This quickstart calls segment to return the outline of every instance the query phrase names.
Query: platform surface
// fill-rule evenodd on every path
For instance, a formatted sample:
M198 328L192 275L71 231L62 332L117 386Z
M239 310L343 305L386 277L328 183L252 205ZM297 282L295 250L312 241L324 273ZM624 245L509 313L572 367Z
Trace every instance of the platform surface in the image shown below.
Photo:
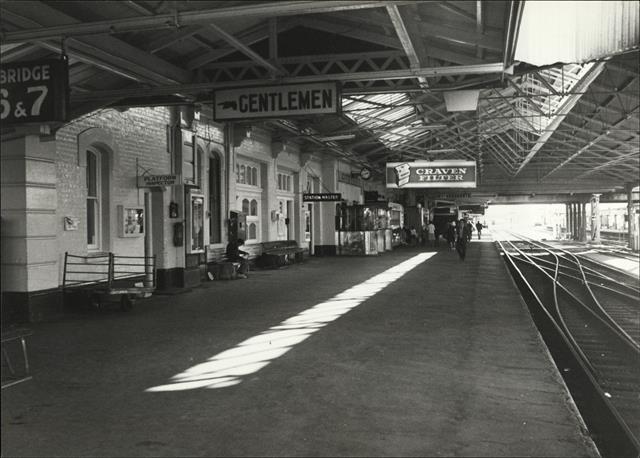
M157 295L136 304L131 312L110 311L76 315L59 322L34 324L29 343L33 380L2 391L2 456L543 456L556 457L599 456L494 245L487 240L471 242L465 262L448 250L431 251L420 247L404 248L376 257L323 257L283 269L251 272L248 280L210 282L183 295Z

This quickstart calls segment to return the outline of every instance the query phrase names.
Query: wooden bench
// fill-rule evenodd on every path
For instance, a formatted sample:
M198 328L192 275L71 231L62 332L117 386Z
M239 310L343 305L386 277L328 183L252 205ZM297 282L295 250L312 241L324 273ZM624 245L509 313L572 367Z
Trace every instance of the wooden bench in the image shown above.
M304 260L304 254L306 249L299 247L295 240L285 240L279 241L262 242L262 252L255 263L260 267L267 268L275 268L290 264L301 262Z
M237 279L240 266L240 262L228 260L226 254L226 248L219 248L212 250L207 250L207 272L209 280L230 280ZM249 265L251 267L252 255L250 246L243 245L240 250L249 252ZM253 259L255 259L255 255L253 255Z

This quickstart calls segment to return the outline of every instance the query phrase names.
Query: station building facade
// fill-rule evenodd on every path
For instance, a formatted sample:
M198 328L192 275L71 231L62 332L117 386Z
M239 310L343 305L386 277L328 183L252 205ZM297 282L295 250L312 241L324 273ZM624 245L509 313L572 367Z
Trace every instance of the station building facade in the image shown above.
M63 312L61 286L63 281L65 253L87 255L106 253L135 256L154 255L156 260L158 290L195 286L206 278L206 265L224 252L230 237L236 237L232 215L240 215L243 225L239 234L246 239L245 249L258 256L263 242L292 239L313 255L330 255L336 252L335 218L337 202L304 202L303 193L340 193L347 203L362 203L364 182L351 176L352 164L325 153L305 149L305 144L283 141L264 125L217 124L182 107L139 108L98 110L73 120L52 132L40 126L3 130L1 147L2 171L2 301L3 319L42 320ZM383 183L366 183L368 189L383 190Z

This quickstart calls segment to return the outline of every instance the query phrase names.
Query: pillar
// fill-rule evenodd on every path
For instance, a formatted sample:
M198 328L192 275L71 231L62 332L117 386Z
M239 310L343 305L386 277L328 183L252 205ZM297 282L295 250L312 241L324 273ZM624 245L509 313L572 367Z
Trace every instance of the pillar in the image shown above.
M579 241L583 242L587 242L586 225L587 221L586 208L586 202L582 202L579 204L580 208L580 224Z
M335 255L337 251L336 240L336 230L335 226L336 206L337 202L318 202L317 205L320 206L320 231L319 236L314 243L315 245L314 250L316 255ZM326 156L322 162L321 181L320 185L323 192L337 192L338 186L337 178L338 168L338 162L334 157Z
M56 214L57 202L57 191L56 144L54 135L40 136L40 128L36 127L3 136L0 150L1 158L1 255L2 319L4 323L31 321L40 321L62 312L62 305L57 293L60 282L60 267L58 233L63 230L64 220Z
M577 204L572 202L571 207L571 239L576 241L577 237Z
M565 203L565 234L570 234L570 229L571 223L570 225L571 219L571 204L567 203Z
M599 199L601 194L593 194L590 200L591 206L591 242L596 243L600 243L600 222L599 203Z
M629 247L634 251L640 251L640 214L636 213L633 203L633 193L634 183L625 183L625 190L627 194L627 204L628 226L628 233Z

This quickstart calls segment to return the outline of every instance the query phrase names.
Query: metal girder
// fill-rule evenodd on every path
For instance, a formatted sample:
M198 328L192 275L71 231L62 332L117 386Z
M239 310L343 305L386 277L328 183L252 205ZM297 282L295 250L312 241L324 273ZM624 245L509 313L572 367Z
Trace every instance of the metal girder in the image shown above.
M547 126L547 130L540 136L540 142L533 146L528 154L522 161L515 174L517 176L537 153L548 139L552 136L554 132L564 119L563 116L554 115L553 121ZM604 68L605 63L601 62L594 65L582 79L577 83L578 93L586 90L591 83L598 77ZM581 96L579 95L573 95L568 97L557 111L556 114L568 114L573 108Z
M558 170L567 164L580 155L590 147L604 138L608 135L605 133L599 135L595 138L589 141L589 143L573 154L565 160L560 164L544 175L541 179L544 179ZM614 127L618 124L626 120L626 117L617 122L613 124Z
M436 4L442 8L450 12L460 16L469 21L474 22L476 19L474 15L453 4L452 2L448 1L441 1Z
M494 63L481 65L461 66L431 67L412 70L406 69L351 73L344 73L290 77L284 77L278 80L282 84L292 84L325 81L341 81L346 82L380 80L392 80L412 78L417 75L430 76L447 74L454 75L501 73L504 69L502 63ZM146 88L144 95L148 97L178 93L197 93L209 91L219 88L242 87L255 86L265 84L262 78L235 81L196 83ZM72 96L72 101L81 101L92 99L116 100L122 98L140 96L140 88L95 91L91 94L80 94L75 97Z
M354 38L392 48L399 49L403 49L402 44L397 37L389 36L382 33L367 30L358 24L353 22L330 20L319 17L309 16L301 18L300 25L310 28L321 30L326 32L349 36Z
M68 24L35 28L5 33L1 38L1 43L13 43L54 39L64 37L132 32L139 32L143 30L165 29L169 27L177 27L196 24L205 24L215 21L233 18L311 14L322 13L345 10L352 10L384 7L388 4L402 5L415 2L409 1L373 1L315 0L313 1L286 1L262 3L189 11L179 11L151 16L136 17L86 22L79 24Z
M387 5L387 11L409 61L411 68L420 68L423 59L419 56L425 56L424 48L415 31L415 24L411 18L407 15L400 12L397 5ZM419 75L418 80L420 84L426 87L428 83L425 77Z
M136 81L151 82L155 84L168 84L183 83L190 80L189 73L153 55L132 46L114 37L106 36L104 37L87 37L83 39L69 38L65 40L68 54L80 60ZM24 17L7 10L3 10L3 18L20 27L42 27L40 23L32 19ZM78 21L56 10L51 9L48 5L42 4L38 7L40 16L49 16L54 17L58 20L63 19L73 23ZM60 43L44 41L35 44L60 53Z
M421 33L426 35L435 37L449 42L453 42L457 44L476 47L476 46L497 52L502 52L502 38L495 34L489 35L475 32L475 29L461 29L443 25L423 19L417 24Z
M215 24L212 23L207 25L208 28L214 31L214 33L221 37L233 47L247 56L253 61L266 68L274 74L279 75L283 74L282 70L263 58L249 47Z

